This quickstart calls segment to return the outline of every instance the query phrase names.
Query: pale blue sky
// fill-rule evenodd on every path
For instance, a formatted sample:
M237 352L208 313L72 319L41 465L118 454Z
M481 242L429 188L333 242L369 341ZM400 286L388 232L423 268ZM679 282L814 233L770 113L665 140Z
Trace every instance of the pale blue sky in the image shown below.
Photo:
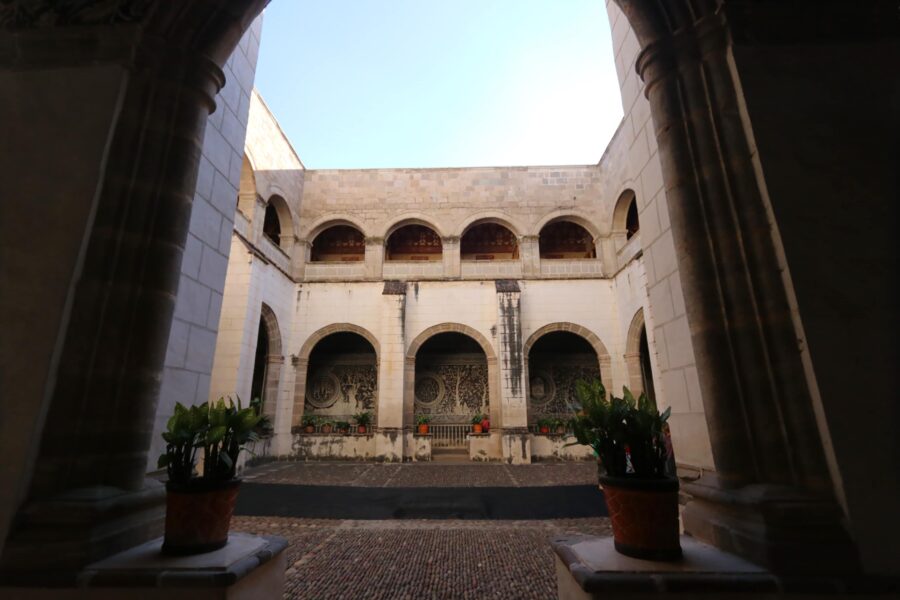
M439 167L583 164L597 163L623 115L603 0L282 0L272 3L265 13L256 84L307 168Z

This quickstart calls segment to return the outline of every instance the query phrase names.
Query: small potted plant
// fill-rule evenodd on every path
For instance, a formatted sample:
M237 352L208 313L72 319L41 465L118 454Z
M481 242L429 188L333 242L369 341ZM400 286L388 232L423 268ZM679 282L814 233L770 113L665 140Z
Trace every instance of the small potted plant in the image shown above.
M337 421L335 425L337 431L341 434L348 435L350 432L350 423L346 421Z
M318 421L317 417L309 415L303 418L302 422L302 426L306 434L310 434L315 433L316 428Z
M236 477L237 458L247 444L258 439L257 429L263 418L252 407L242 408L239 399L236 405L230 400L219 399L216 403L206 403L188 408L178 403L162 435L167 447L158 460L158 468L165 468L168 475L164 542L162 548L163 553L178 555L196 554L213 551L226 545L231 518L241 480ZM194 472L198 449L203 449L204 459L201 475Z
M490 427L490 422L487 416L488 415L483 415L483 417L481 423L482 428L482 432L486 434L489 433Z
M596 380L591 382L579 381L576 385L576 393L580 406L570 423L577 443L590 446L599 458L606 473L599 477L611 518L615 549L622 554L647 560L677 560L682 556L679 539L678 504L678 480L667 473L667 463L671 453L663 430L672 409L660 413L643 393L637 401L627 388L623 388L623 397L607 397L603 384Z
M367 411L362 411L364 412L357 413L353 415L353 419L357 426L357 433L362 434L367 434L367 426L372 422L372 416L371 412Z
M564 435L566 432L566 426L565 422L561 419L553 419L553 427L556 434L560 435Z
M547 418L540 418L537 422L538 429L540 434L544 435L548 435L550 433L551 419Z
M333 427L333 422L326 419L321 422L320 427L321 427L320 431L324 434L328 434L332 433Z
M477 412L472 418L471 422L474 435L475 434L481 434L483 431L482 422L485 418L483 414Z
M416 416L416 422L418 429L418 433L421 435L427 435L429 431L430 416L421 414Z

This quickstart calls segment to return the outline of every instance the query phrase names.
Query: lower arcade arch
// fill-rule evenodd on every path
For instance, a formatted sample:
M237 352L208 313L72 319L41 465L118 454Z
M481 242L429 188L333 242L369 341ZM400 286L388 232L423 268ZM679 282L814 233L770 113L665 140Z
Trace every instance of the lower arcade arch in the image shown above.
M283 362L281 338L276 316L268 305L262 304L258 329L253 371L251 379L251 389L250 402L259 402L263 414L274 419L278 396L278 390Z
M305 360L301 357L297 371L297 388L295 396L294 426L300 426L305 417L313 417L322 422L352 422L355 414L367 412L372 416L372 424L377 423L378 391L378 357L376 349L366 337L354 331L337 331L326 335L315 341Z
M532 341L527 348L528 373L527 390L527 418L529 429L536 430L539 421L548 420L567 421L577 409L576 383L580 380L608 379L608 366L588 339L570 331L556 330L544 333Z

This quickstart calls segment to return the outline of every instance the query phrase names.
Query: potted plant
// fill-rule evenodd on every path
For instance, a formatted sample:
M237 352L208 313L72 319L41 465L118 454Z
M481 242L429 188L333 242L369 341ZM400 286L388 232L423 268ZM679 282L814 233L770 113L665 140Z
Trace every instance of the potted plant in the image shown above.
M478 434L483 433L482 422L485 418L484 415L480 413L477 413L471 418L473 433Z
M353 415L353 419L357 426L357 431L359 434L363 434L367 433L367 426L371 423L372 417L372 413L368 411L364 411Z
M487 416L488 415L484 415L481 422L482 430L483 433L488 433L490 429L490 422Z
M350 433L350 423L346 421L337 421L335 426L339 433L346 435Z
M538 419L537 424L540 434L544 435L548 435L550 433L551 419L547 418Z
M416 423L418 427L418 433L421 435L427 435L429 431L430 416L421 414L416 416Z
M321 433L328 434L332 433L333 427L333 422L327 419L322 421L320 425L321 427Z
M577 443L590 446L598 456L605 471L599 478L610 514L616 550L624 555L651 560L676 560L681 557L678 516L678 480L666 472L670 451L665 438L664 427L672 409L660 413L643 393L637 401L627 388L623 388L623 397L607 397L603 384L596 380L591 382L580 381L575 385L580 408L570 423Z
M311 416L304 416L302 422L302 426L306 434L310 434L315 433L316 428L318 421L317 417L309 415Z
M241 479L236 478L237 457L247 444L258 439L257 428L262 418L252 407L242 408L239 399L236 406L231 400L220 399L215 403L206 403L188 408L178 403L162 435L167 447L158 460L158 468L166 468L168 474L165 531L165 535L162 551L168 554L183 555L209 552L225 546L228 539L228 532ZM197 451L202 448L204 456L202 474L195 473Z
M565 422L561 419L553 419L553 429L556 434L563 435L566 433L566 426Z

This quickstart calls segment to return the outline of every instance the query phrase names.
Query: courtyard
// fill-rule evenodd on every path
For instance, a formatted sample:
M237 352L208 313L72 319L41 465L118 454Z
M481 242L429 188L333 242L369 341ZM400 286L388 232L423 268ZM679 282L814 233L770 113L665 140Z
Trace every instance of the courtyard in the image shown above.
M590 462L540 463L529 465L441 463L414 463L392 464L337 462L281 462L268 463L246 470L241 498L260 499L250 503L240 501L231 530L284 537L289 542L284 598L386 598L556 598L554 556L548 542L551 538L573 534L605 535L610 532L608 518L601 516L570 518L565 514L585 512L581 502L597 500L596 512L603 513L602 496L596 488L596 466ZM429 504L434 518L314 518L300 516L308 507L294 507L298 516L272 516L258 492L261 486L279 486L277 497L283 498L299 488L310 492L309 499L336 489L347 494L403 491L407 497L432 493L444 499L444 506ZM526 501L529 494L544 492L541 503L558 499L557 518L452 518L459 492L470 494L505 494L508 502ZM575 489L592 489L597 498L565 502ZM332 510L340 510L340 503L326 502ZM535 513L547 506L534 506Z

